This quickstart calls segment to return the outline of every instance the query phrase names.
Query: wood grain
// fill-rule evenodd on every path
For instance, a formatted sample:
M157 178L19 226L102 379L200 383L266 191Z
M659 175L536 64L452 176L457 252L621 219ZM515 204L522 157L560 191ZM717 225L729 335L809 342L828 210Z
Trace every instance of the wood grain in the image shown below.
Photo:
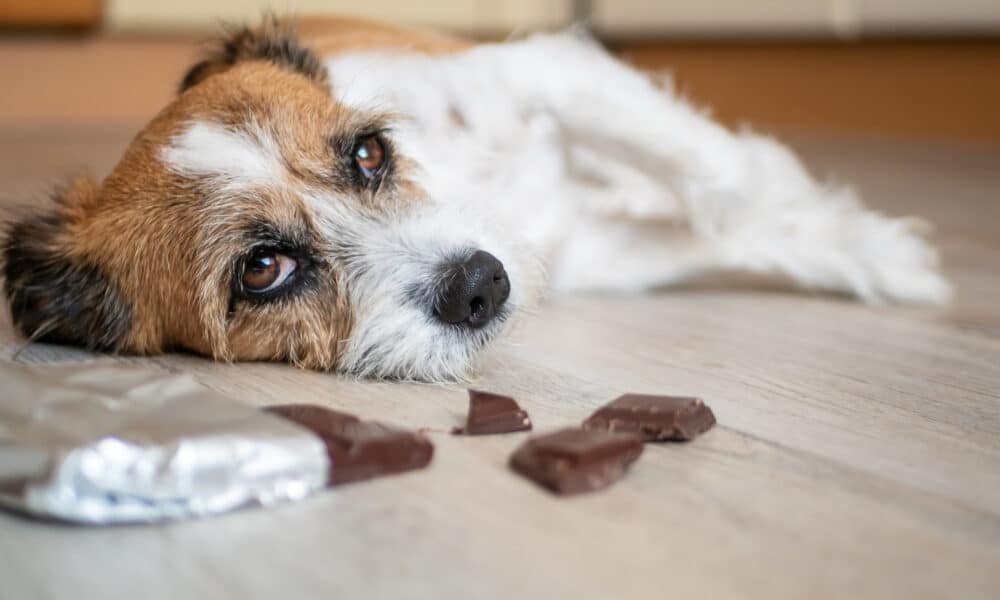
M246 403L314 402L407 427L430 427L437 454L429 470L334 489L294 505L160 527L78 528L0 515L0 598L429 598L616 598L625 597L995 598L1000 586L1000 284L1000 154L936 145L902 145L810 136L794 142L816 171L854 182L873 205L891 212L919 212L937 224L947 272L959 290L955 306L943 309L870 308L836 298L739 289L692 288L640 297L558 296L524 319L485 362L477 387L515 395L541 431L577 422L605 401L626 390L703 395L718 416L719 426L691 444L650 445L627 477L604 493L560 500L508 471L505 460L526 435L456 438L445 433L464 419L467 403L463 385L435 386L357 381L276 364L217 364L194 356L104 357L53 346L29 345L16 358L26 362L106 360L192 373L205 384ZM0 130L0 206L34 205L56 173L87 167L104 173L132 131L97 127L77 130ZM0 359L9 361L21 346L5 314L0 321Z

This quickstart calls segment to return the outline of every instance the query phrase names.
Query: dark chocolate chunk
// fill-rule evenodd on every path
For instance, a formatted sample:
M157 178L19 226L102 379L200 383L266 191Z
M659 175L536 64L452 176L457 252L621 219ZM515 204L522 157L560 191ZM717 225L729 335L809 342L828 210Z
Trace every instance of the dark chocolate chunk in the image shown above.
M520 431L531 430L532 426L529 416L516 402L513 398L491 393L473 390L469 390L469 408L466 427L455 429L452 433L471 435L496 434Z
M636 460L643 451L642 438L634 434L618 433L596 430L566 429L554 433L531 438L519 447L510 458L510 465L514 470L556 493L562 495L576 494L604 488L622 477L628 466Z
M356 416L326 408L318 405L306 404L285 404L268 406L263 409L267 412L272 413L293 421L318 433L338 430L344 423L361 421Z
M311 430L324 441L331 463L329 481L331 485L423 468L429 464L433 455L433 447L430 441L422 435L389 427L379 423L362 421L355 416L314 405L291 404L266 407L267 411L285 418Z
M717 422L711 410L700 398L630 394L625 394L597 410L583 424L584 429L637 433L642 435L646 441L667 440L690 440L711 428Z

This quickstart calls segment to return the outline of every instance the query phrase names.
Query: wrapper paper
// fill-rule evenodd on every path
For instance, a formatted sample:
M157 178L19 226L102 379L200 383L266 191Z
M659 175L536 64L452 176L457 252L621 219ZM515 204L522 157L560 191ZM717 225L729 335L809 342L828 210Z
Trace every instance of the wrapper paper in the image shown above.
M192 377L101 363L32 367L0 363L0 505L47 518L90 524L149 522L215 515L249 505L266 505L300 499L325 485L329 460L321 440L305 429L245 405L230 401L197 383Z

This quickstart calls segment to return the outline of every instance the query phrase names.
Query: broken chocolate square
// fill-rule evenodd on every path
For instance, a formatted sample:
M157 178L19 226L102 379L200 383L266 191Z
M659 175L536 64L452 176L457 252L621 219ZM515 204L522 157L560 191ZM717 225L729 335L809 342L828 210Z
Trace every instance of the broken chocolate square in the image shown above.
M355 416L314 405L300 404L267 406L265 410L294 422L309 429L324 441L330 461L329 485L367 479L427 467L433 455L433 446L427 438L419 434L393 428L374 422L361 421Z
M642 438L633 434L608 432L598 430L567 429L529 439L516 450L509 460L511 468L561 496L592 491L606 487L621 478L627 469L643 452Z
M669 440L685 441L690 440L711 428L717 422L711 410L700 398L633 394L625 394L594 412L583 424L584 429L636 433L641 434L646 441Z
M532 423L527 413L510 397L481 391L469 390L469 409L465 428L456 428L452 433L472 435L497 434L528 430L532 430Z

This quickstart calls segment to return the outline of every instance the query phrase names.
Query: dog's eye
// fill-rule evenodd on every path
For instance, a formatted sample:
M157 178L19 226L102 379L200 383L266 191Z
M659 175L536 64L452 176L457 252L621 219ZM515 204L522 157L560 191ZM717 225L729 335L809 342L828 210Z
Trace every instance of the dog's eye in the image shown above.
M368 179L372 179L384 162L385 152L382 144L375 135L362 139L354 153L354 159L362 174Z
M245 262L242 279L242 285L245 290L256 293L261 293L273 290L284 284L295 271L297 267L297 263L295 259L268 249L262 249L251 255Z

